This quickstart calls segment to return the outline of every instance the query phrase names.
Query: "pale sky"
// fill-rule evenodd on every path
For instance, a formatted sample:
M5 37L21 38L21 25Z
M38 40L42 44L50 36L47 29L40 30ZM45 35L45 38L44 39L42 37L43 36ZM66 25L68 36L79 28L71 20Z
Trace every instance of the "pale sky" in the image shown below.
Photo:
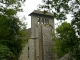
M20 15L25 15L27 24L28 24L27 27L28 28L32 27L31 26L31 21L30 16L28 16L31 12L37 9L38 4L41 4L42 2L42 0L26 0L25 5L24 7L23 5L23 9L24 13L23 11Z
M24 12L18 14L21 16L25 15L26 19L25 21L27 24L27 28L31 28L31 17L29 16L28 15L33 11L37 9L38 4L42 4L42 0L26 0L25 5L24 7L23 5L23 10ZM68 19L67 20L69 23L71 20L71 19L70 15L67 15Z

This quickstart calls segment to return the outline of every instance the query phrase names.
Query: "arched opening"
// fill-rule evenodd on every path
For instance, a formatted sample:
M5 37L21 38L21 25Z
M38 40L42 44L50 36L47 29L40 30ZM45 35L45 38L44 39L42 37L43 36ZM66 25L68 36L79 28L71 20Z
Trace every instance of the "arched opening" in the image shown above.
M44 18L42 18L42 24L44 24Z
M45 18L45 24L49 24L49 19Z
M39 16L38 18L38 24L40 24L41 23L40 18Z
M46 22L46 24L49 24L49 19L47 19Z

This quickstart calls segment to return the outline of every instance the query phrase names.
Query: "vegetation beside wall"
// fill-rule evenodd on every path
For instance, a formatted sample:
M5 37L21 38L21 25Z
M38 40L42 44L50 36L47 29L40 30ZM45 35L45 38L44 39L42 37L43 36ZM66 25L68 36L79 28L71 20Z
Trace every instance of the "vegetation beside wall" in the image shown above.
M79 45L80 46L79 40L80 38L77 37L75 33L75 31L72 26L68 23L66 22L64 22L60 25L62 26L59 26L56 30L57 34L56 32L55 40L53 37L55 44L54 49L59 59L60 58L62 57L66 54L70 54L70 56L75 58L78 59L80 58L79 56L78 58L80 51L79 53L80 49ZM77 52L78 52L78 53L77 54Z
M27 42L27 37L25 38L22 37L26 36L27 33L25 32L26 28L24 23L22 23L22 19L21 21L17 15L18 12L22 12L22 10L21 5L26 1L24 0L1 0L0 3L0 60L18 60L18 58L20 55L24 45L23 41L24 43L25 39Z
M55 46L57 50L56 51L58 58L60 58L67 53L71 52L70 53L70 55L76 59L76 60L80 60L80 0L47 0L49 1L44 0L43 3L45 4L38 6L42 9L43 8L45 8L46 11L49 11L53 13L54 20L64 21L69 19L66 18L71 18L66 16L69 15L70 15L72 19L70 24L66 22L64 22L60 25L59 25L57 29L56 28L57 36L55 33L56 37L53 36L55 39L56 46Z

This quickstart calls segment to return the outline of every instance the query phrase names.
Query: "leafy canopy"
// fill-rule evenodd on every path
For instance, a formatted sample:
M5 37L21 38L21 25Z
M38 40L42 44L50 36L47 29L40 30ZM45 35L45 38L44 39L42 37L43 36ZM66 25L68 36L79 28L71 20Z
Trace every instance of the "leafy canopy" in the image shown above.
M71 53L72 56L78 55L80 54L78 53L76 54L77 51L80 51L80 46L79 48L80 43L79 42L79 37L78 39L75 33L75 30L73 28L69 23L65 22L60 25L62 26L59 26L56 30L57 34L56 32L56 38L54 39L55 41L55 48L54 48L57 54L58 58L60 58L66 54L69 53ZM76 56L76 59L79 59L78 56Z
M44 4L39 7L42 8L46 8L44 9L53 13L53 15L54 19L59 20L66 20L67 19L66 15L69 14L73 15L71 16L72 20L71 19L71 24L65 22L60 25L62 26L60 26L56 29L57 33L56 40L55 38L56 45L57 46L55 46L57 50L57 54L59 58L63 56L65 54L69 52L73 52L70 54L72 55L77 59L75 60L79 60L80 58L80 51L79 53L80 49L80 0L44 0L43 4L44 2Z
M22 41L25 40L20 37L24 37L23 36L21 32L22 30L23 29L21 28L26 26L22 23L17 15L18 12L22 11L21 5L26 1L24 0L0 0L0 60L18 60L18 58L23 47L22 45Z

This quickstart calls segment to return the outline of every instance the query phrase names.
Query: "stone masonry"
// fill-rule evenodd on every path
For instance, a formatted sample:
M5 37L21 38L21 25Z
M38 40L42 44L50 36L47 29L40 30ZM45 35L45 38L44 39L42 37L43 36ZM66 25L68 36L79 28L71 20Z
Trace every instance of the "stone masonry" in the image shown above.
M53 51L52 50L53 46L52 35L51 36L52 32L52 27L48 25L43 25L42 30L43 35L42 33L43 37L43 52L44 60L53 60Z
M52 36L52 32L54 29L54 25L53 14L49 13L44 14L43 11L40 11L36 10L34 11L30 14L29 14L31 17L31 36L28 42L28 60L53 60L53 53L52 49L53 45Z
M53 51L52 50L53 46L52 35L52 31L54 31L54 23L53 14L49 13L44 14L43 11L40 11L36 10L34 11L30 14L29 14L31 17L31 35L29 40L28 41L27 52L26 52L28 56L25 56L29 58L25 60L54 60L53 57Z

